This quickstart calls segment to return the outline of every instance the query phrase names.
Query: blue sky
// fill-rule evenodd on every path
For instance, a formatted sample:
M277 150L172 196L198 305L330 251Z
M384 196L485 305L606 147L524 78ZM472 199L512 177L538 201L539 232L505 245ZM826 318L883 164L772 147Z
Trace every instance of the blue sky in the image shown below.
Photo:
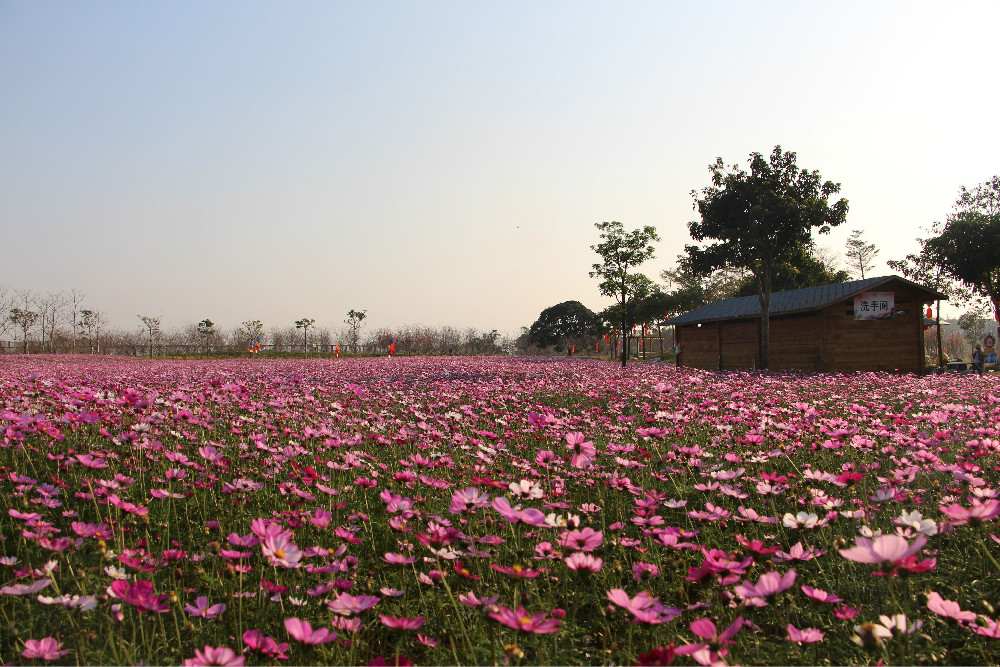
M962 185L973 186L1000 172L995 73L1000 5L994 2L694 3L668 2L7 2L0 4L0 211L5 249L0 284L43 292L77 288L118 327L137 327L137 313L161 316L166 327L210 318L225 328L251 318L284 327L305 316L337 329L350 309L368 309L370 328L416 323L517 331L554 303L574 298L596 310L608 305L589 274L598 221L619 219L629 228L654 224L663 238L645 272L654 278L682 252L693 216L691 191L709 185L707 166L717 157L745 165L749 152L769 153L776 143L798 154L799 165L840 183L851 208L846 225L818 242L840 252L851 229L860 229L881 249L880 262L914 252L920 229L946 217Z

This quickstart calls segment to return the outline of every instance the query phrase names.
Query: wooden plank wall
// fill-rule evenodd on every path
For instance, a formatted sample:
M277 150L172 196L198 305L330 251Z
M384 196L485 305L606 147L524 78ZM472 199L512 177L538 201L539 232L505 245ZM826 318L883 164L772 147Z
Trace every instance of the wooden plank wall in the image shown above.
M751 368L759 368L760 364L760 319L755 320L741 320L725 322L722 327L721 361L719 366L725 370L731 370Z
M853 298L828 307L822 311L826 328L828 369L839 371L878 371L916 373L924 372L923 319L923 294L900 282L889 288L879 288L879 291L894 291L897 314L893 320L859 321L854 319Z
M817 371L823 370L822 349L823 339L821 314L816 312L803 315L771 317L770 322L770 359L769 368L774 369L797 369Z
M798 369L816 371L874 371L924 373L924 339L922 330L925 292L895 281L879 287L878 291L895 292L896 316L893 320L859 321L854 319L853 298L844 300L810 313L771 317L770 369ZM743 369L759 367L759 318L680 326L676 330L682 353L677 365L706 369Z
M681 353L678 359L679 366L714 370L718 368L719 362L718 333L717 323L711 322L699 327L695 325L678 326L676 330L677 341L681 349Z

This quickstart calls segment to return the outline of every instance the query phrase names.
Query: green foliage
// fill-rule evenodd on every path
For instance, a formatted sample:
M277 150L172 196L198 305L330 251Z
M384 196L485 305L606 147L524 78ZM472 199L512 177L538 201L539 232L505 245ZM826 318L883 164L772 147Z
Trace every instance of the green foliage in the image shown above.
M959 317L958 324L967 342L971 345L981 343L990 326L990 321L982 317L982 314L976 310L969 310Z
M916 238L922 249L918 253L910 253L902 260L891 260L887 261L888 266L893 270L909 280L944 294L952 301L966 301L972 298L971 291L947 273L937 250L930 241L942 232L943 225L936 221L927 232L935 236L930 238Z
M629 332L631 328L631 317L629 313L629 301L652 291L652 282L646 275L631 272L654 255L654 249L650 243L661 240L654 227L648 226L625 233L623 223L616 221L605 222L594 224L601 233L602 243L591 247L604 261L592 265L591 277L601 279L600 288L601 294L615 299L621 308L621 316L618 321L623 335L623 341L621 362L624 369L627 362Z
M782 291L845 282L851 278L847 271L833 269L815 254L814 248L811 244L796 249L789 255L787 261L775 266L772 274L771 287L772 291ZM759 293L759 282L752 276L748 276L740 286L736 296L753 296Z
M540 348L555 347L561 351L566 340L600 335L605 322L600 317L580 302L571 300L547 308L541 312L538 318L529 328L529 341Z
M689 222L690 235L694 241L714 240L718 242L706 246L686 245L692 271L704 276L723 267L746 269L756 279L762 311L761 356L762 367L766 368L768 363L770 297L775 269L783 264L792 264L811 243L813 228L824 234L845 221L848 208L847 200L841 199L832 204L829 199L840 191L840 184L822 180L819 172L797 168L795 152L782 152L781 146L775 146L768 160L759 153L751 153L749 174L737 165L726 166L720 157L709 167L713 185L691 193L702 220Z
M263 326L260 320L254 320L252 321L244 321L241 325L241 331L247 339L248 344L252 343L259 338L263 331Z
M963 187L953 213L938 236L927 240L926 245L941 268L952 277L967 286L975 293L990 300L996 316L1000 319L1000 176L996 176L970 191Z

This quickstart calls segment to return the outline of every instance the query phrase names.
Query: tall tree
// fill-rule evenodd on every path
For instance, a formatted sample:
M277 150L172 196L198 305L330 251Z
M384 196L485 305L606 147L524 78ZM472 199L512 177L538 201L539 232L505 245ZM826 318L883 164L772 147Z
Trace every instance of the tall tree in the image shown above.
M242 322L239 332L246 341L247 346L251 346L259 342L260 337L264 329L262 322L258 320L251 321L246 321Z
M809 287L845 282L850 279L850 274L844 270L838 270L821 257L815 244L810 243L790 251L782 262L775 265L771 283L772 292L799 289ZM753 296L758 294L758 284L751 274L743 283L737 292L737 296Z
M304 353L308 353L308 348L307 333L308 329L314 325L315 321L314 319L307 318L303 318L295 322L296 329L303 329L303 337Z
M215 323L207 318L197 323L197 331L204 343L206 353L210 352L209 340L215 333Z
M355 354L357 354L359 349L360 330L362 326L362 322L366 317L367 310L359 310L351 309L348 313L348 317L344 322L349 326L350 330L352 347Z
M71 315L72 337L72 353L76 355L77 351L78 323L78 316L80 312L80 305L86 294L79 291L74 288L70 291L68 299L72 310Z
M865 274L870 272L875 266L875 258L879 252L874 243L865 242L862 238L863 231L854 229L846 243L846 250L845 254L849 260L848 265L852 274L862 280L866 279Z
M560 349L567 340L574 340L589 336L596 336L600 334L604 324L602 318L578 301L570 300L544 309L530 328L528 333L530 342L541 348L556 346Z
M929 239L925 243L939 264L948 274L968 287L975 293L989 300L992 306L994 317L1000 323L1000 176L996 176L970 190L962 186L960 196L940 235Z
M162 319L150 316L138 315L147 332L148 340L149 358L152 358L153 354L153 348L154 338L160 334L161 320Z
M91 309L84 309L80 311L81 318L79 323L80 333L86 332L90 347L90 354L95 354L95 345L98 353L100 353L100 334L104 321L104 315L99 311Z
M28 341L27 336L28 332L39 318L39 314L33 311L28 310L15 307L10 310L9 315L9 320L15 328L21 330L24 349L24 353L28 355Z
M691 193L702 220L689 223L690 236L696 241L711 239L719 242L703 247L692 245L684 246L697 273L707 274L721 267L741 268L751 272L756 282L761 311L761 368L767 368L769 361L769 312L773 277L776 266L789 262L797 251L811 243L814 227L822 234L846 221L848 201L842 198L831 205L830 197L840 192L840 184L822 180L819 172L798 169L795 152L783 152L780 146L775 146L768 160L759 153L751 153L749 174L737 165L726 166L720 157L709 167L713 185Z
M653 226L647 226L627 232L620 221L595 223L603 242L590 248L602 257L602 262L593 264L590 276L602 280L599 287L602 295L614 298L621 307L620 327L623 344L621 358L622 368L626 367L629 350L629 335L631 331L630 300L641 294L646 294L651 291L652 281L642 273L633 273L634 269L653 257L655 251L650 242L661 240Z

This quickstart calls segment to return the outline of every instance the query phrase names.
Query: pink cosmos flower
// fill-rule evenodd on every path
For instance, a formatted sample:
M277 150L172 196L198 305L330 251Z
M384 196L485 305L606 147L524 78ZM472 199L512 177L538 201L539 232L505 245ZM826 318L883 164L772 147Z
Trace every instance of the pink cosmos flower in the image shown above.
M1000 500L994 499L983 502L973 497L971 507L965 508L955 503L951 505L939 507L940 511L949 517L952 525L976 524L994 519L1000 516Z
M513 629L531 633L540 634L554 633L558 631L561 621L557 618L547 617L545 613L541 612L531 615L527 611L522 605L513 610L503 606L498 606L497 610L488 614L493 619Z
M309 645L315 645L329 643L333 641L337 638L337 633L326 628L321 628L313 630L310 623L306 621L302 621L296 617L291 617L284 620L284 626L291 637L301 643Z
M537 578L540 574L540 570L529 569L517 564L507 567L498 565L494 563L495 564L491 564L491 569L515 578L516 579L530 578L532 579Z
M573 453L570 463L573 467L580 468L588 467L592 463L596 457L596 448L592 442L585 440L585 436L581 433L576 432L572 433L568 433L565 437L568 447Z
M372 608L379 602L381 597L364 595L354 596L345 592L339 594L335 600L327 602L327 605L330 610L336 613L347 616L358 613Z
M485 606L489 607L497 602L500 596L488 596L480 599L472 592L468 593L459 595L459 601L463 604L473 607Z
M848 605L843 605L836 608L833 611L834 616L843 620L851 620L861 611L861 607L856 608Z
M752 585L745 581L738 585L734 590L736 594L745 599L746 604L756 606L765 606L768 602L772 601L777 594L791 587L796 579L796 572L793 568L783 575L774 571L768 572L761 576L757 583Z
M122 600L126 603L131 605L141 614L148 612L164 613L170 611L170 606L167 602L169 594L156 595L153 589L152 582L141 580L130 583L124 580L115 580L107 589L111 596Z
M778 563L795 560L808 561L828 553L824 550L819 550L814 547L804 548L800 540L788 552L780 551L776 551L776 557L771 559Z
M809 597L820 602L831 603L835 603L844 602L841 598L835 595L828 593L824 590L815 588L807 585L802 585L801 588L804 594Z
M927 609L932 612L946 618L951 618L961 622L967 622L972 623L976 621L977 616L974 612L961 610L960 606L956 602L944 599L936 592L930 592L927 596Z
M242 637L245 644L249 649L257 651L277 659L289 659L285 653L289 648L289 643L278 643L273 637L264 635L260 630L249 630L244 632Z
M603 533L595 530L589 527L585 527L577 531L576 529L563 532L558 539L560 546L569 549L574 549L579 551L588 552L592 551L603 543Z
M13 595L17 596L24 595L32 595L42 590L52 584L52 579L45 578L37 580L31 584L16 584L0 587L0 593L8 595Z
M401 565L410 564L416 561L416 557L409 557L396 553L385 553L383 558L387 563Z
M652 624L660 624L669 622L681 614L681 610L674 607L664 607L660 602L658 597L654 597L644 590L631 599L623 589L611 589L605 593L609 601L624 608L635 617L636 621Z
M492 506L498 512L510 523L518 523L519 521L529 525L540 527L545 525L545 514L534 508L529 508L521 511L520 506L512 507L508 499L504 497L499 497L494 499Z
M303 554L296 544L291 541L290 534L286 532L278 535L269 535L264 538L262 549L263 555L268 558L271 564L277 567L292 568L298 568Z
M788 624L787 628L788 632L787 641L802 643L815 643L823 640L825 636L823 632L815 628L796 629L792 624Z
M404 630L415 630L420 628L425 622L425 617L421 616L415 617L398 617L379 614L379 617L382 623L388 628Z
M467 488L454 491L452 495L449 512L453 514L460 514L467 511L474 511L480 508L485 507L489 504L490 496L484 493L480 493L479 489L475 487L465 487Z
M838 550L843 557L854 562L880 564L883 569L892 569L898 561L918 552L927 541L927 536L919 535L911 546L906 539L896 535L883 535L873 541L863 537L855 537L856 547Z
M196 650L194 658L187 659L183 662L186 667L220 666L233 667L242 667L245 663L245 659L243 655L238 655L231 649L227 647L212 647L206 644L203 650Z
M714 622L708 619L698 619L689 625L691 632L706 641L684 645L675 649L675 654L690 655L701 665L712 665L727 655L728 649L724 645L735 644L731 639L744 625L744 616L739 616L722 633L718 632Z
M70 650L61 650L63 644L50 637L46 637L39 640L29 639L24 642L25 648L20 655L27 659L40 659L46 661L56 660L64 655L68 654Z
M577 551L565 558L564 561L568 568L575 571L598 572L603 568L603 560L581 551Z
M200 596L196 598L194 606L190 604L185 605L184 609L191 617L202 617L208 619L212 619L216 617L226 610L227 606L221 603L209 606L206 596Z
M984 624L982 625L974 624L969 627L977 634L994 639L1000 639L1000 622L989 618L984 617Z

